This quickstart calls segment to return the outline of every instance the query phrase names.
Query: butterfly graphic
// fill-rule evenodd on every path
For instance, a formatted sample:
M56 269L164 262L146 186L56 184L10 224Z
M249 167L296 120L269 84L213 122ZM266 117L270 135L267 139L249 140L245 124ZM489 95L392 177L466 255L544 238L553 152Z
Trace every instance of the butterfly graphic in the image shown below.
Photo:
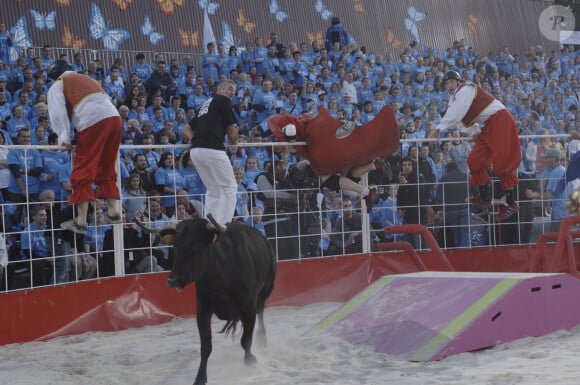
M45 14L31 9L30 12L33 18L36 29L41 30L55 30L56 26L56 11L52 11Z
M322 0L316 0L315 4L315 8L316 12L320 14L323 20L327 20L329 19L333 16L333 12L327 9L323 4Z
M236 45L232 29L231 28L227 22L223 21L222 22L222 29L223 37L221 40L221 42L224 46L226 52L228 52L230 47Z
M362 5L362 0L354 0L354 7L355 11L359 13L364 14L366 13L366 11L363 4Z
M479 21L479 17L476 15L472 13L469 14L469 19L467 23L468 29L474 34L475 34L477 29L477 25Z
M148 15L144 15L144 22L142 26L141 27L141 32L144 36L148 37L150 42L152 45L156 45L161 41L165 39L164 35L160 33L155 31L155 28L152 23Z
M200 35L198 31L191 32L187 32L180 28L178 28L178 32L180 36L182 45L186 47L190 46L195 48L199 47L199 35Z
M427 15L427 13L423 11L416 9L414 6L410 5L407 7L407 11L409 18L404 19L404 24L405 28L412 36L414 41L418 43L420 42L418 27L418 23L424 21Z
M311 44L313 41L317 41L322 47L324 44L324 32L322 31L315 32L305 31L305 33L307 37L307 41Z
M238 8L237 24L238 26L243 28L246 33L249 34L255 29L256 25L254 22L250 22L246 17L243 12L241 8Z
M183 7L185 2L185 0L156 0L156 2L160 5L162 13L166 15L173 15L175 12L175 6Z
M85 47L86 45L86 40L75 37L66 24L63 28L63 32L62 41L64 47L76 49L81 49Z
M269 10L271 14L275 15L277 21L281 23L281 22L285 21L288 17L288 13L284 11L283 11L279 8L277 0L271 0L269 7Z
M135 1L136 0L112 0L118 7L120 10L125 11L126 11L129 5Z
M67 7L71 5L72 4L72 0L56 0L56 4L62 7Z
M219 9L220 5L216 2L212 2L208 0L198 0L198 4L201 9L203 10L207 10L208 14L210 15L214 15L217 10Z
M26 18L23 15L10 30L10 33L12 37L12 45L9 52L10 61L13 65L17 60L20 55L20 50L23 49L35 46L29 36Z
M399 49L403 43L403 41L395 38L393 31L391 27L388 27L387 30L387 42L395 49Z
M131 36L128 31L121 29L108 29L105 20L99 7L95 3L91 3L91 19L88 25L91 39L96 40L102 40L105 50L113 51L118 50L120 44L121 44Z

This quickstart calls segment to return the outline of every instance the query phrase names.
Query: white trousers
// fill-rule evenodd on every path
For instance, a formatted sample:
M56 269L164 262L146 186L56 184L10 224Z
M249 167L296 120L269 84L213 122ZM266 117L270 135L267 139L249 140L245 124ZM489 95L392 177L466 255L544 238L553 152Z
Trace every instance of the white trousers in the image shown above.
M192 148L190 151L190 157L198 173L206 188L205 205L204 215L207 219L207 214L212 214L216 221L221 224L231 222L235 211L237 195L237 185L233 171L233 167L225 151L205 148Z

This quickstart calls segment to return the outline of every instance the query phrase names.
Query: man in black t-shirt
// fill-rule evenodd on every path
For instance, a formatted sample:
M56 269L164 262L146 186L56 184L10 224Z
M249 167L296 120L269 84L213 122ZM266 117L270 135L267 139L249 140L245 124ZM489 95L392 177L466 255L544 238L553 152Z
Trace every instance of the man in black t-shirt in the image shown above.
M198 115L185 126L183 131L184 141L191 138L192 146L190 152L190 156L206 188L205 207L205 216L212 214L219 226L219 231L226 231L225 224L231 221L234 214L236 203L237 184L233 172L233 168L225 151L224 138L227 135L229 145L237 145L238 133L232 108L232 99L236 91L235 81L229 80L222 80L218 85L216 94L205 102L200 109Z

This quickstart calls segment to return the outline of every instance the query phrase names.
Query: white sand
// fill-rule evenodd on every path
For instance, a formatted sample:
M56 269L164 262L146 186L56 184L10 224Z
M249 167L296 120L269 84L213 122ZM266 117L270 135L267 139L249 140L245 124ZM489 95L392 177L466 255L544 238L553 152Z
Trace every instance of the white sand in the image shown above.
M528 338L482 351L451 356L439 362L412 363L384 354L376 353L367 347L351 345L343 341L326 336L302 336L341 304L321 303L300 308L288 307L274 307L266 309L265 317L268 334L268 348L253 347L259 361L257 365L248 367L243 364L243 351L239 343L239 336L234 340L216 333L224 323L214 319L214 349L209 361L208 376L210 385L276 385L299 384L380 385L384 384L403 385L509 385L513 384L538 385L580 385L580 326L570 332L563 331L539 338ZM110 333L92 333L55 339L50 341L0 346L0 385L112 385L119 384L142 385L192 385L199 360L199 340L194 319L179 319L163 325Z

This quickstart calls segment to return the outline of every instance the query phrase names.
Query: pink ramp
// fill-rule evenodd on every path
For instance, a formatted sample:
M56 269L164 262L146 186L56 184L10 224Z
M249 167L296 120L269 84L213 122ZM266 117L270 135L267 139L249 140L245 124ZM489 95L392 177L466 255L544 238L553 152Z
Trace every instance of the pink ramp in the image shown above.
M562 329L571 329L580 323L580 281L568 274L518 273L418 272L410 274L385 276L379 279L315 327L312 332L325 332L355 344L371 345L378 351L394 355L412 361L425 361L438 360L453 354L485 348L524 337L544 335Z

